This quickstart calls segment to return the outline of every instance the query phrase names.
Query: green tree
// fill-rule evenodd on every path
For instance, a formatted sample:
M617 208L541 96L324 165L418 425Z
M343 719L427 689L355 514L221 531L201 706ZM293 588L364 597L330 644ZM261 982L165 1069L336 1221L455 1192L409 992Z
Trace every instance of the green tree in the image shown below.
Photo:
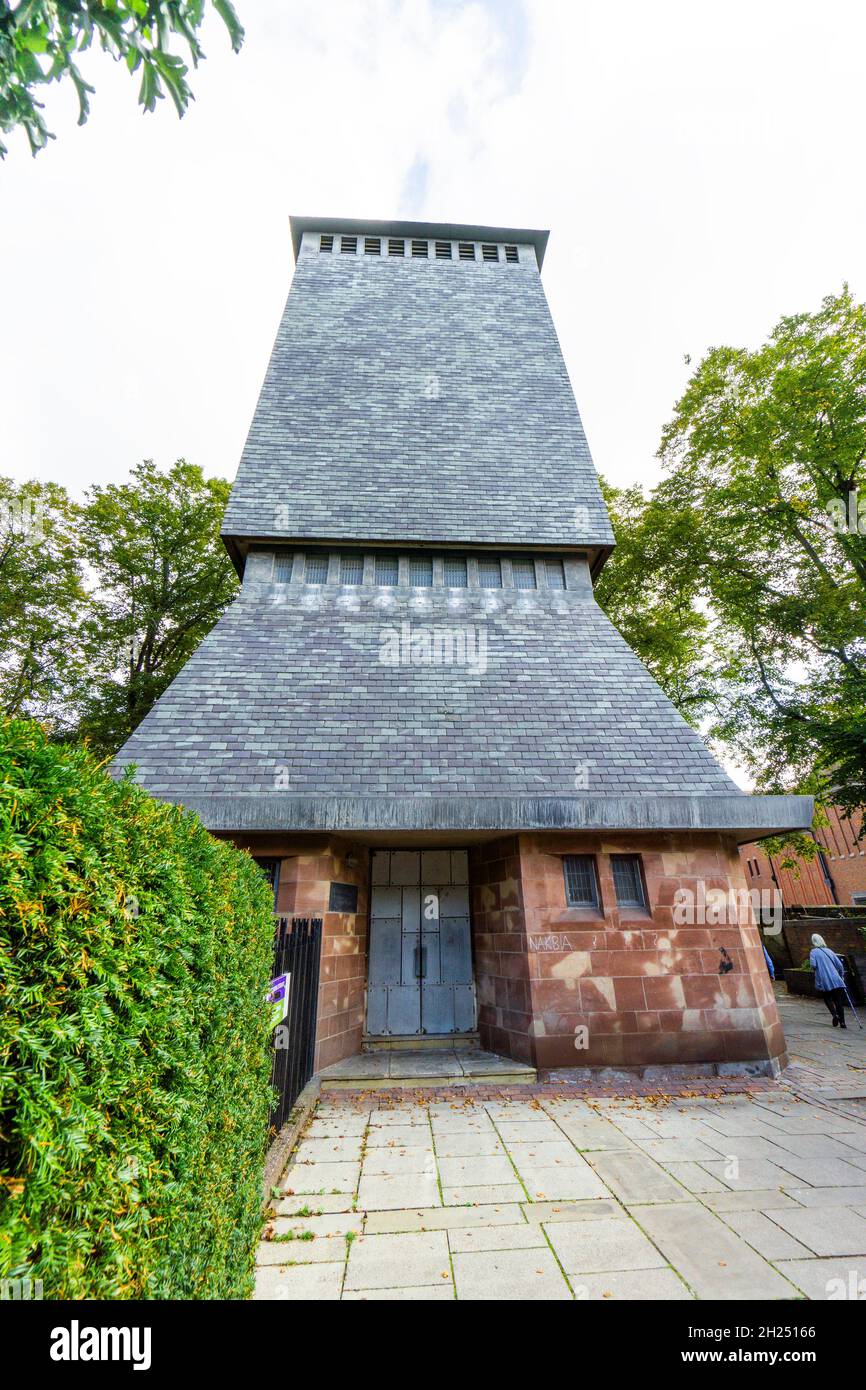
M93 87L85 80L75 60L96 41L100 48L141 76L138 99L145 111L151 111L167 91L181 117L193 96L187 80L189 68L172 46L178 41L187 47L193 67L205 56L198 38L206 13L206 0L18 0L18 4L0 0L0 130L8 133L20 127L25 131L34 155L54 137L46 125L38 95L47 83L69 80L75 85L79 104L79 125L86 123ZM213 8L226 25L234 52L239 52L245 34L230 0L211 0ZM0 159L8 150L0 140Z
M866 802L866 306L856 303L846 285L839 295L826 297L818 311L783 318L765 344L753 351L724 347L711 350L696 370L663 435L660 455L669 470L653 501L688 532L689 544L670 557L667 582L679 593L689 587L707 603L730 664L720 685L722 707L714 732L734 745L761 787L812 786L851 808Z
M0 477L0 713L9 716L32 714L61 726L68 722L70 693L82 676L78 636L88 604L79 552L77 510L60 485L31 482L20 484Z
M692 590L669 584L664 560L669 549L688 547L689 537L681 517L668 515L639 485L619 490L602 477L601 484L617 544L596 585L596 600L683 716L697 726L714 702L715 678L708 619L698 607Z
M199 467L180 459L165 473L147 460L134 469L130 483L91 488L81 514L81 550L93 573L95 590L82 638L88 666L88 680L80 701L79 736L86 736L96 750L112 754L134 729L195 650L235 594L238 580L218 535L230 485L222 479L206 479Z

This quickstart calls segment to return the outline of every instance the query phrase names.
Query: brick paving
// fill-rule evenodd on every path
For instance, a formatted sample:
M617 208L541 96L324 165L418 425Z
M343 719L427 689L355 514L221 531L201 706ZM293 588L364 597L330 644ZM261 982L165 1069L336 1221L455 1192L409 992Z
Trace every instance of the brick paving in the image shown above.
M338 1092L323 1097L283 1179L260 1248L255 1298L311 1300L825 1299L866 1295L866 1113L856 1107L866 1096L866 1035L849 1029L838 1047L822 1004L784 1001L792 1067L783 1081L686 1078L660 1086L613 1078L501 1088L479 1086L413 1091Z

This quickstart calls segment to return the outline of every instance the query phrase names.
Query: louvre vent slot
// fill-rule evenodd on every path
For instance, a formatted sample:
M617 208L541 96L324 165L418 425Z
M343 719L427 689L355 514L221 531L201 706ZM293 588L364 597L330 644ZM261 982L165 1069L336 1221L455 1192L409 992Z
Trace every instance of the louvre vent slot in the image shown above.
M467 563L463 557L445 557L444 566L444 576L446 588L467 588Z
M404 239L398 238L388 238L388 254L391 256L405 256L405 243Z
M273 581L277 583L288 583L291 581L294 562L294 556L293 552L277 552L274 561Z
M458 244L459 260L475 260L476 258L474 243L468 242L462 242Z
M452 259L452 247L450 241L435 241L435 252L436 258L443 259Z
M363 555L342 555L341 560L340 580L342 585L359 585L363 583L363 574L364 566Z
M417 239L413 239L411 243L412 257L428 257L428 244L427 240Z
M516 245L505 245L505 260L509 263L519 263L518 249Z
M381 238L375 237L364 237L364 248L365 254L374 255L381 255Z
M328 555L309 554L306 556L305 577L306 583L319 585L327 582L329 559Z
M320 252L325 252L329 253L333 252L334 242L334 235L322 234L320 238Z
M341 240L340 247L341 253L350 254L356 254L358 240L356 236L341 236Z
M547 584L549 589L563 590L566 586L563 562L559 559L548 559L546 562Z
M499 250L497 245L493 244L482 244L482 257L485 262L499 262Z
M375 567L375 583L380 586L397 587L399 576L399 561L397 556L376 556Z
M512 559L512 570L514 587L518 589L536 589L536 581L534 560L528 559Z
M432 558L412 556L410 560L410 584L414 587L432 587L433 575Z
M478 559L478 574L480 587L487 589L498 589L502 587L501 563L498 559Z

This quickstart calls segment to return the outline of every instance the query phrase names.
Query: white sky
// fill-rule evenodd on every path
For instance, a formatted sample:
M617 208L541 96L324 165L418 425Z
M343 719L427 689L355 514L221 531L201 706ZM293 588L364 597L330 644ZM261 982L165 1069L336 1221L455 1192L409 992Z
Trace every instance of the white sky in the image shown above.
M215 19L205 33L206 62L192 78L197 101L181 123L167 100L153 117L136 108L136 81L98 52L82 64L97 89L89 125L77 129L73 93L52 92L47 111L58 139L34 161L21 137L0 169L0 254L4 271L0 318L0 474L60 480L77 493L90 482L120 480L142 456L167 464L180 454L227 478L235 472L292 272L288 213L438 219L550 227L544 279L597 466L617 483L653 478L659 433L688 375L682 355L697 357L712 343L757 343L782 313L813 308L847 278L858 296L866 294L863 62L866 12L858 3L588 3L572 0L235 0L248 36L239 58Z

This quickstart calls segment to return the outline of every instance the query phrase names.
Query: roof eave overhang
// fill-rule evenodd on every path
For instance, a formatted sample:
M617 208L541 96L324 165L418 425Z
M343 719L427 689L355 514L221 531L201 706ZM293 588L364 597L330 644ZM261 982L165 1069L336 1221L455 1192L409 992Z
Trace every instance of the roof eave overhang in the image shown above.
M424 222L400 220L367 220L319 217L290 216L290 225L294 256L297 261L303 233L309 231L340 235L363 235L452 240L506 242L523 245L530 244L534 247L540 271L542 266L549 236L549 230L441 222Z
M208 829L225 833L255 831L365 832L370 831L428 832L433 831L475 832L558 831L655 832L716 832L728 834L743 843L811 827L814 800L807 796L690 795L657 797L570 797L566 798L325 796L301 797L276 792L262 795L213 795L173 798L198 814Z

